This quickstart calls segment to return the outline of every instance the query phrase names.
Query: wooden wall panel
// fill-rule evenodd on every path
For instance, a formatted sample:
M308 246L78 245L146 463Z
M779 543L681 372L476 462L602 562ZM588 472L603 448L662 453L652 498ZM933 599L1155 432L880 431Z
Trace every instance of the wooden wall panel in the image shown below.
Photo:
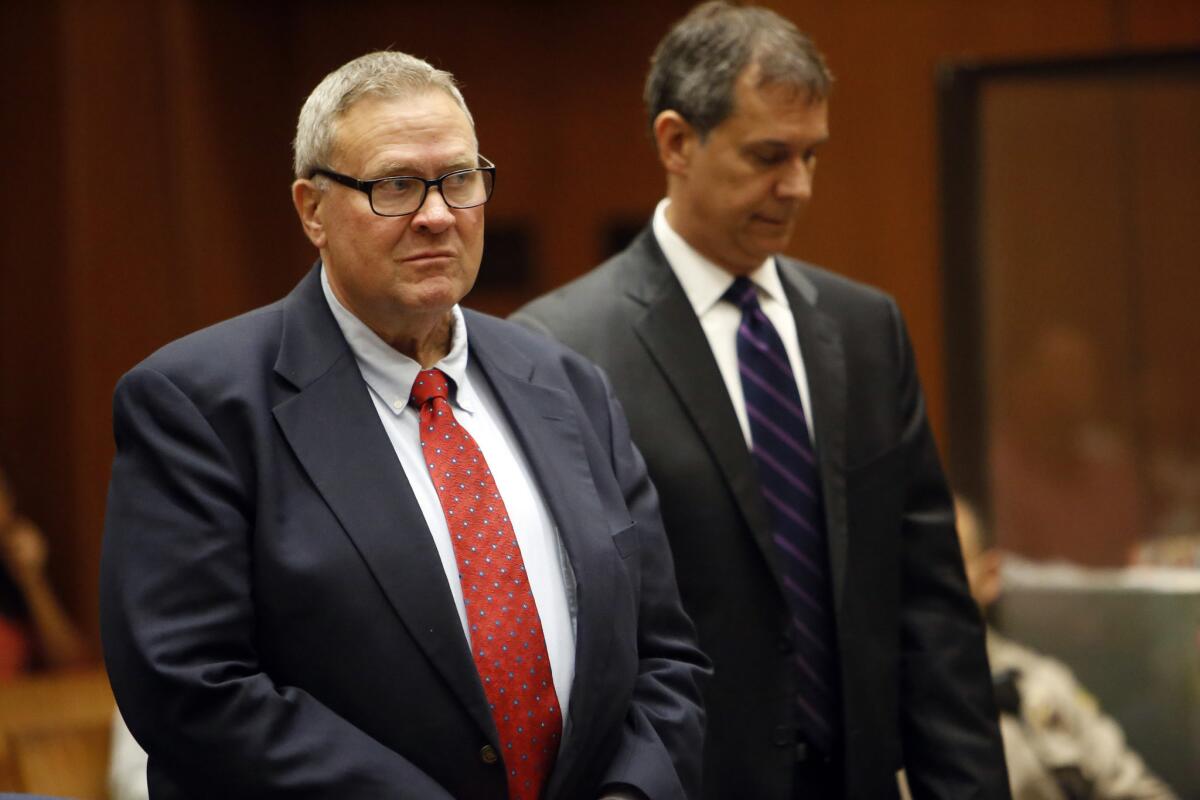
M326 71L369 49L390 46L415 52L457 73L477 120L484 151L502 167L489 224L528 226L538 270L527 285L481 291L470 302L499 313L589 268L600 257L602 233L612 220L642 220L664 189L645 131L639 96L650 52L668 24L691 4L677 0L649 5L630 0L585 4L463 2L420 7L370 0L237 3L226 0L59 0L0 6L0 42L13 65L0 78L9 103L0 137L11 155L0 223L0 382L0 459L20 464L13 478L27 506L54 537L61 582L78 617L94 632L94 578L111 446L109 400L116 377L153 349L182 333L267 301L285 291L315 256L301 234L288 201L290 138L301 100ZM1192 0L1006 0L985 4L948 0L770 1L816 37L839 79L832 106L833 141L822 155L816 198L789 251L894 292L908 315L937 430L944 419L934 78L938 63L955 58L1005 58L1200 44L1200 17Z
M172 42L165 65L171 90L168 132L172 159L166 167L172 196L170 210L177 241L163 268L177 276L176 292L187 305L186 328L194 328L271 301L288 291L313 260L294 214L290 197L291 149L295 113L303 96L292 84L289 26L273 4L196 3L191 0L170 0L165 17L166 38Z
M1123 0L1117 5L1124 22L1120 45L1132 48L1195 48L1200 41L1200 6L1193 0Z
M63 196L64 168L60 156L63 133L62 114L56 90L61 77L55 51L44 46L58 37L59 16L54 4L0 4L0 50L6 59L0 71L0 97L6 98L0 116L0 150L9 155L2 180L5 200L0 200L0 467L8 471L20 512L36 520L50 537L65 537L76 528L69 422L73 365L68 352L69 332L60 311L69 281L63 267L69 218ZM73 584L72 559L59 553L50 564L59 585Z
M63 269L67 283L56 322L68 330L66 361L71 364L67 424L70 449L62 454L77 525L54 542L58 551L68 550L75 559L67 597L93 635L96 631L96 576L106 487L112 451L110 423L106 419L115 377L182 328L183 299L175 287L178 275L163 265L177 242L169 210L173 197L163 166L170 163L168 128L171 94L164 78L163 56L170 43L164 40L161 5L152 1L122 2L110 1L64 5L58 49L50 52L62 63L63 143L61 158L67 179L60 188L66 225Z
M1047 3L1020 0L975 4L952 0L897 0L883 3L859 0L833 4L809 0L768 2L812 35L824 52L837 79L831 106L831 142L822 153L813 206L790 251L860 280L882 287L896 296L907 317L936 434L944 439L945 402L940 284L938 165L935 76L940 65L958 60L1004 59L1101 52L1118 45L1112 3L1081 0Z

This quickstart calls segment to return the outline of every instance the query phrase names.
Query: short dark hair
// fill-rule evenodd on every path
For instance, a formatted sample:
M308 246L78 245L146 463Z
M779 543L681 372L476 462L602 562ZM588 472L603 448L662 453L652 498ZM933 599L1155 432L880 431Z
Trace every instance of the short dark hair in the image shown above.
M811 100L826 100L832 88L833 78L814 42L789 21L772 11L761 7L734 5L724 0L714 0L697 6L673 26L660 43L652 58L644 94L651 130L657 116L664 110L675 110L704 136L732 114L736 79L747 66L756 65L761 69L760 84L780 83L806 90Z

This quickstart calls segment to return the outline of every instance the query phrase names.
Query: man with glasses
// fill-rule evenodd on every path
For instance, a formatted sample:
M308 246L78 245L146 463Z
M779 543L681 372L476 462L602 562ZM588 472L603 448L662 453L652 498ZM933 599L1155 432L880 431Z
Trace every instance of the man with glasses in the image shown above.
M789 246L796 221L811 197L818 155L829 135L828 102L832 81L820 52L794 25L767 9L711 1L696 8L668 32L653 58L645 92L651 131L666 178L666 195L648 227L627 249L582 278L521 310L517 319L558 338L600 364L609 375L660 495L682 596L716 672L705 697L708 716L703 786L708 799L860 798L874 800L897 796L897 771L903 766L917 798L1003 798L1008 793L979 616L968 593L955 535L952 506L928 424L907 332L895 303L882 293L779 254Z
M354 60L324 78L301 110L295 144L294 207L321 259L289 297L169 345L127 374L116 388L116 443L102 563L102 632L114 693L131 730L148 752L152 797L257 798L681 798L697 796L703 721L699 684L709 670L680 604L654 492L620 410L596 367L564 348L505 322L458 307L475 280L482 258L484 212L497 168L479 154L473 122L452 77L409 55L382 51Z

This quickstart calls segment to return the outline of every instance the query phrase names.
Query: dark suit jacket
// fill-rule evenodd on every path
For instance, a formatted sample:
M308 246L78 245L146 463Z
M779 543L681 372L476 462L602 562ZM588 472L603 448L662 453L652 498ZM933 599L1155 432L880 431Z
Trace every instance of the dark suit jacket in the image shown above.
M115 394L116 455L110 489L101 574L101 631L112 685L130 729L149 752L153 797L240 798L504 798L504 768L485 755L485 745L499 750L497 736L435 546L353 357L329 310L315 268L285 300L171 343L122 378ZM501 320L466 311L471 358L479 363L518 439L560 532L578 583L576 671L561 751L545 796L570 800L593 797L608 782L625 782L658 799L697 795L703 722L698 683L708 669L679 600L655 494L622 415L598 369L565 348Z
M843 688L846 782L849 797L874 799L895 796L894 772L903 765L917 797L1007 797L1007 784L979 617L967 589L954 527L952 505L929 428L905 327L894 302L880 292L792 260L779 258L779 270L796 323L808 379L823 488ZM792 641L779 570L754 466L715 360L695 314L649 228L624 251L590 273L521 309L513 319L550 334L599 364L608 373L659 493L681 593L716 672L705 697L709 718L703 787L707 798L790 799L794 752Z

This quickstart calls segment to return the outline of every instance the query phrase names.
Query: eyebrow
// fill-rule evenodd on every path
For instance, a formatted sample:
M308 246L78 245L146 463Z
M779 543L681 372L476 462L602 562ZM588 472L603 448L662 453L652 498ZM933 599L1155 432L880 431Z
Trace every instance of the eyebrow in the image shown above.
M378 170L373 170L374 178L416 176L420 176L421 171L406 162L392 162L385 165ZM464 169L471 169L479 166L479 155L464 155L444 163L437 171L437 176Z
M776 139L764 139L746 143L743 147L752 149L759 147L768 147L784 149L790 149L793 145L786 140ZM826 144L831 138L827 135L803 143L804 149Z

